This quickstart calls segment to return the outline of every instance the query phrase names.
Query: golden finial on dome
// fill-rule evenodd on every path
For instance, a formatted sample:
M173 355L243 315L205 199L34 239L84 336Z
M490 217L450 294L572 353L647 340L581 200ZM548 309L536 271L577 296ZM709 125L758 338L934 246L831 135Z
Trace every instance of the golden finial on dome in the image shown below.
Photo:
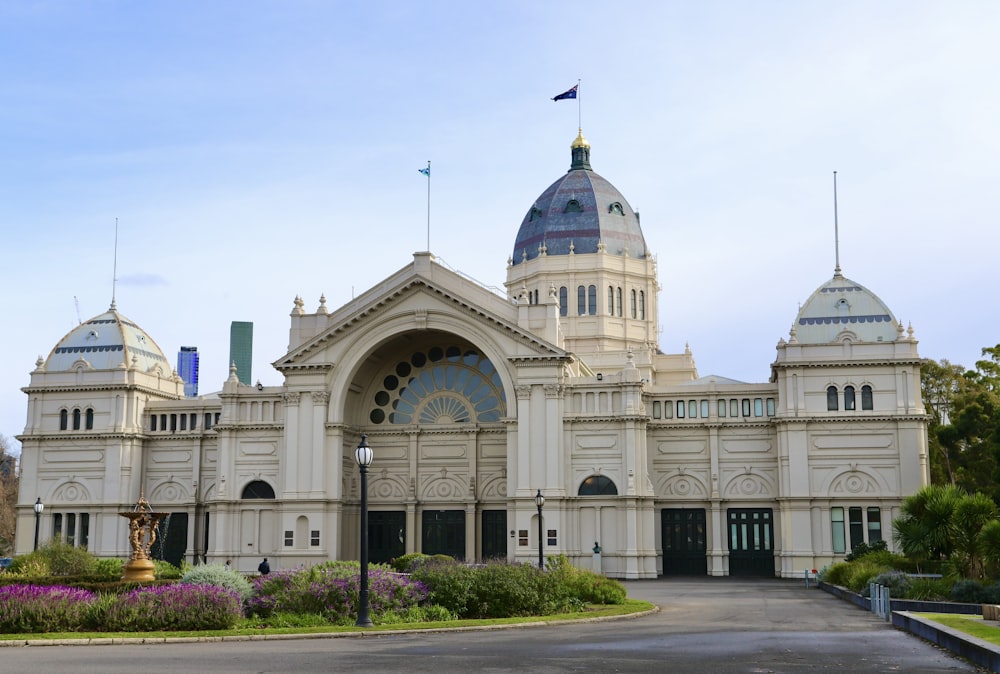
M577 138L573 142L570 148L590 148L590 143L583 137L582 132L582 128L579 128L578 134Z

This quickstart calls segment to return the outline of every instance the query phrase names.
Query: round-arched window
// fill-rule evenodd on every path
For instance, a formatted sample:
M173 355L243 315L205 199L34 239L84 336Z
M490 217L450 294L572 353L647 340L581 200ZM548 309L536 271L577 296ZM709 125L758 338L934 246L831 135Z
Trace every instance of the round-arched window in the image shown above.
M241 495L241 499L275 499L275 493L272 487L267 482L260 480L249 482L244 488Z
M579 488L578 493L579 496L615 496L619 494L613 481L602 475L592 475L582 482Z

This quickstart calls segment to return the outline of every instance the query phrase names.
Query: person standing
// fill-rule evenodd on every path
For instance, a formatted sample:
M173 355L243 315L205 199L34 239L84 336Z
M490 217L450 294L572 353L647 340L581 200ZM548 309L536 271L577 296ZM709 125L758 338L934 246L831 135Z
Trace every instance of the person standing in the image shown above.
M232 563L231 559L227 559L225 563L225 570L230 571L232 571Z
M258 570L261 575L268 575L270 572L270 566L267 558L264 558L262 562L258 565Z

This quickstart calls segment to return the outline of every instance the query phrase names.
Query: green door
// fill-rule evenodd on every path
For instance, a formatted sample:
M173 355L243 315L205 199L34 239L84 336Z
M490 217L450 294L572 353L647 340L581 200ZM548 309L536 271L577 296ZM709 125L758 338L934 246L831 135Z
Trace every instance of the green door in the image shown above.
M775 577L775 563L773 547L773 518L771 509L728 509L728 516L730 557L729 562L729 576L750 576Z
M459 560L465 559L465 510L435 510L422 512L422 541L421 552L428 555L441 554L447 555Z
M482 515L481 546L481 554L482 560L497 559L505 559L507 555L507 515L506 510L483 510Z
M405 554L405 511L369 511L368 516L368 534L369 562L374 563L386 563Z
M662 509L661 514L661 527L663 554L663 575L707 575L706 516L706 509Z

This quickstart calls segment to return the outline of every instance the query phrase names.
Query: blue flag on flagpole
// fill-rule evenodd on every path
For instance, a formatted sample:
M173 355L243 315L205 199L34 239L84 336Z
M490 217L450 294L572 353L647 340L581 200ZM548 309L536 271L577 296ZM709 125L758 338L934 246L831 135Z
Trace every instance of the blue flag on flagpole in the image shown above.
M567 99L576 99L579 84L572 87L572 88L552 98L553 101L557 101Z
M429 167L422 168L418 170L420 173L428 177L430 177L430 167L428 166Z

